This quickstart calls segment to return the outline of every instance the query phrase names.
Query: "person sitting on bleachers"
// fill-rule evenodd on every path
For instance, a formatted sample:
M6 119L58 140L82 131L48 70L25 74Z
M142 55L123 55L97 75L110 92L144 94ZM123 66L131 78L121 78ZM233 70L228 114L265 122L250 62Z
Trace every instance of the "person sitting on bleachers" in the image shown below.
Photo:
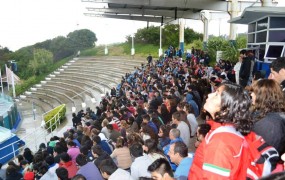
M78 170L76 166L75 162L73 162L70 156L68 155L70 154L68 154L64 152L64 153L61 154L60 159L59 167L63 167L63 168L67 169L68 173L68 178L71 178L76 175L76 174Z

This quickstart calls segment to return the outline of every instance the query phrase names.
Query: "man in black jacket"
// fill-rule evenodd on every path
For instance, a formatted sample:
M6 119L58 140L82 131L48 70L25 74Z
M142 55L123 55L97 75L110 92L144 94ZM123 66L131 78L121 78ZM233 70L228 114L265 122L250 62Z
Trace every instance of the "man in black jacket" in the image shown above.
M246 52L246 50L241 50L240 53L240 58L244 59L242 61L242 63L240 69L239 75L240 79L239 81L241 86L244 87L247 85L250 75L251 65L251 60L247 57Z
M278 58L271 63L270 67L271 73L269 77L270 79L274 79L275 80L279 83L281 87L283 92L285 93L285 57L280 57Z

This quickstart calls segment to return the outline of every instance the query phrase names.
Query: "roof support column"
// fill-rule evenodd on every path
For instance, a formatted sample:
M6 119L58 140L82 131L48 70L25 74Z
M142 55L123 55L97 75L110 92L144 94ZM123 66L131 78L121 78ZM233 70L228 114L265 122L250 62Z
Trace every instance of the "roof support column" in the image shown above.
M183 53L184 51L184 35L185 21L183 18L180 18L179 21L179 42L180 42L179 47Z
M263 7L271 7L273 5L272 0L261 0L262 6Z
M201 12L201 19L204 25L203 40L203 47L204 51L206 49L206 45L208 41L208 29L210 17L210 13L208 11L205 11Z
M239 7L238 0L231 0L230 4L230 8L229 12L231 20L232 19L238 17L239 9ZM238 30L237 24L235 24L231 23L230 26L230 32L229 39L232 40L236 40L237 32L237 28Z

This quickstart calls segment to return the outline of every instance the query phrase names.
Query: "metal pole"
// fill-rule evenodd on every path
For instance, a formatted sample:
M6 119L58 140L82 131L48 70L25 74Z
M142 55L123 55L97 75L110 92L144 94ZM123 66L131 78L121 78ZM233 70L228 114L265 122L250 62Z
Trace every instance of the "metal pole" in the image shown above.
M12 78L11 76L12 83L13 97L15 98L16 97L15 90L15 86L14 77L14 73L11 69L11 74Z
M160 45L159 54L159 58L162 54L162 26L160 26Z
M1 89L3 95L3 84L2 79L1 68L0 71L0 76L1 80L0 78L1 84Z

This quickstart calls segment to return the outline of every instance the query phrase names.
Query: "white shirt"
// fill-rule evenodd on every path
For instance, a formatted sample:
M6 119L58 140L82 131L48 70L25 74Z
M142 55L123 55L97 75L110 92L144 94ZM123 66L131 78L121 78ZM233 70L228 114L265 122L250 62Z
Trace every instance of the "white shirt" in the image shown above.
M108 180L134 180L128 171L126 171L120 168L118 168L114 173L109 176Z
M197 132L198 124L198 123L194 114L188 114L187 117L187 119L191 127L191 136L195 136L196 130Z
M151 178L151 174L147 171L148 166L152 163L152 160L147 156L149 155L144 155L140 157L137 157L134 161L131 166L131 176L132 176L134 180L138 180L140 176L141 177L147 177Z
M188 148L190 145L190 134L188 125L183 121L180 121L179 125L178 123L177 129L181 130L180 131L180 136L183 141L187 146Z
M44 180L58 180L58 178L56 174L56 169L60 166L57 164L53 165L55 166L50 167L46 173L39 179Z

